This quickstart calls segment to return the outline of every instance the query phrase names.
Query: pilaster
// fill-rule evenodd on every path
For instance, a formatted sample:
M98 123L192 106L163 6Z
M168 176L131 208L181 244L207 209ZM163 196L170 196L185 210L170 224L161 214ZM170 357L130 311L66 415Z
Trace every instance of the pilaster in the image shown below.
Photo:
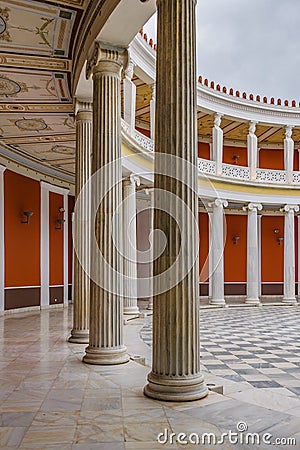
M222 118L222 114L216 113L214 117L214 126L212 132L212 149L213 159L216 163L216 174L218 175L222 175L222 171L223 149L223 131L220 126Z
M133 135L135 128L136 101L136 86L132 80L134 72L134 68L135 66L134 62L130 59L127 67L125 71L125 76L123 80L123 84L124 106L124 120L128 123L131 135Z
M248 165L250 170L250 179L255 181L256 177L256 171L258 164L258 140L256 134L255 134L257 122L253 121L251 121L249 125L249 132L247 138Z

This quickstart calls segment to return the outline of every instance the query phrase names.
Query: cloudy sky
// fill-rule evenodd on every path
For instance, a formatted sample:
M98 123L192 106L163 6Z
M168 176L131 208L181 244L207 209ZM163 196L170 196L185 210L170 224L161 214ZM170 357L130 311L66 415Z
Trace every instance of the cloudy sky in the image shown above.
M299 30L300 16L300 0L198 0L197 9L197 63L198 75L226 86L258 95L300 101L300 34ZM144 28L149 37L155 37L156 31L156 17L154 16Z

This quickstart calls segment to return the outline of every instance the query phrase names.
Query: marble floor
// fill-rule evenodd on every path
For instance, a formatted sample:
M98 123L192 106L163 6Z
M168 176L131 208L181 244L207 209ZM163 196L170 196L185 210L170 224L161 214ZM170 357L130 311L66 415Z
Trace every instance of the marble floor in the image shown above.
M247 347L246 353L235 354L238 343L232 331L217 327L226 327L230 323L243 343L259 342L259 347L265 351L262 355L272 353L298 367L296 339L293 343L284 340L291 332L289 326L299 330L299 314L297 308L279 307L281 312L276 308L264 307L259 309L259 314L266 314L257 328L257 342L250 331L257 321L254 315L250 321L249 314L257 314L258 309L241 308L201 311L203 352L202 357L206 381L211 386L223 386L223 394L211 391L205 399L195 402L183 403L170 403L154 401L143 396L142 389L145 384L151 357L151 348L145 340L151 332L151 317L127 320L125 327L125 341L132 359L128 364L112 367L105 367L85 365L81 361L85 345L68 344L66 340L71 328L71 308L47 310L13 314L0 317L0 450L8 449L111 450L201 448L239 449L300 448L300 398L297 388L298 378L295 371L289 372L288 367L280 366L285 375L292 373L295 385L278 382L280 386L257 387L242 373L242 380L231 378L227 375L237 376L240 372L233 367L234 374L225 372L234 359L239 364L248 364L252 369L259 370L251 357L244 361L245 356L251 354L251 346ZM219 440L222 433L239 432L239 437L244 436L241 424L251 433L271 435L272 446L262 442L254 445L242 443L234 444L225 439L224 444L211 445L206 441L199 445L194 445L195 433L203 439L203 433L211 433ZM285 343L284 353L276 353L276 348L265 349L264 341L268 347L277 345L272 336L261 334L264 323L268 324L268 333L278 324L278 339L282 339L281 346ZM180 432L190 439L186 446L179 442ZM228 355L218 352L216 348L225 348ZM210 368L216 360L221 369ZM268 382L277 374L267 373ZM138 361L138 356L145 358L145 365ZM284 446L288 437L295 440ZM159 443L156 437L162 432ZM163 443L166 435L167 443Z

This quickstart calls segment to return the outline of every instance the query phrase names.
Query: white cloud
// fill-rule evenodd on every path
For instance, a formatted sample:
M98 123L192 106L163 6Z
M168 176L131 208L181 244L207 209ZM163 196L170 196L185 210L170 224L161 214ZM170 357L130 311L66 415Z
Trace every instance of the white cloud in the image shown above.
M221 84L238 90L269 97L277 97L300 100L300 83L299 79L300 65L300 35L298 31L300 19L300 0L198 0L197 9L197 74ZM145 27L146 32L151 36L156 37L155 15Z

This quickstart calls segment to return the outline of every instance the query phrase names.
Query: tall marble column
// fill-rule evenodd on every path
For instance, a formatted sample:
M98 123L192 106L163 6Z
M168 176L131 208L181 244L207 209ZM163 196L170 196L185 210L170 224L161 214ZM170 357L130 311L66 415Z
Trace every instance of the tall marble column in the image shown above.
M128 58L128 50L105 46L96 41L93 53L87 63L87 77L93 72L93 137L92 174L96 175L101 170L101 181L92 184L91 190L92 208L97 211L92 229L97 245L91 245L91 268L98 273L99 283L94 278L94 272L90 287L90 328L89 343L83 361L92 364L115 364L126 363L129 359L123 341L123 309L122 286L122 256L120 250L122 246L122 221L118 209L122 202L121 134L121 107L120 84L122 67L127 66ZM100 254L106 264L96 264ZM95 202L100 202L100 206L96 209ZM117 237L119 249L113 237Z
M92 103L77 101L76 106L76 149L75 172L75 200L77 199L80 192L90 177L91 169L92 135ZM90 285L90 278L79 262L75 250L74 255L73 271L74 276L73 281L73 327L69 341L75 343L89 343L89 307ZM76 241L84 255L89 255L90 251L89 228L89 210L90 212L89 198L82 200L86 202L80 210L82 216L77 218L76 223L73 220L74 232L77 234Z
M155 135L155 117L156 99L156 87L155 83L151 85L152 93L152 94L150 102L150 136L154 141Z
M248 164L250 171L250 179L255 181L256 177L256 171L258 164L258 140L256 134L255 134L257 122L253 121L251 121L249 125L249 133L247 137L247 146L248 160Z
M212 239L211 238L212 246L212 265L211 269L212 287L212 295L210 301L210 303L214 305L225 306L226 304L224 296L224 207L228 206L227 200L217 199L209 205L213 208L211 229Z
M149 300L147 308L149 310L153 310L153 258L154 254L153 247L153 239L151 243L150 262L149 261L150 266L150 271L149 276L151 285L150 286L150 291ZM154 231L154 191L153 189L149 189L150 199L150 205L151 209L149 214L150 218L149 235Z
M245 303L255 305L260 305L259 294L259 248L258 241L259 243L258 234L258 223L257 212L262 210L262 205L260 204L250 203L248 206L248 213L247 236L247 295Z
M292 138L292 133L293 127L291 126L287 126L286 129L285 137L284 142L284 158L285 168L287 176L287 183L292 183L293 179L293 173L294 151L294 142Z
M129 178L123 181L123 226L124 234L123 238L124 274L124 307L123 311L125 315L138 314L139 310L137 303L137 258L136 217L136 186L140 186L140 177L131 174Z
M294 222L295 212L299 212L299 206L295 205L286 205L283 209L285 214L284 233L284 294L282 302L286 304L297 304L295 293L295 224Z
M153 321L153 349L152 368L144 392L147 396L161 400L178 401L197 400L208 394L200 368L199 317L198 290L198 186L196 132L196 85L195 48L196 42L195 27L195 0L157 0L158 30L156 113L155 141L154 200L154 227L156 231L154 237L154 247L155 255L161 243L161 235L165 236L165 246L162 254L155 259L153 270L154 274ZM168 277L163 275L169 269ZM169 66L166 71L166 60Z
M134 62L130 59L128 66L125 71L125 77L123 81L124 107L124 118L125 122L129 125L130 129L130 133L133 134L135 127L136 102L136 87L132 80L134 72Z
M216 163L216 174L221 176L222 172L223 149L223 131L220 126L222 118L222 114L216 113L214 117L214 126L212 130L212 153L213 159Z

